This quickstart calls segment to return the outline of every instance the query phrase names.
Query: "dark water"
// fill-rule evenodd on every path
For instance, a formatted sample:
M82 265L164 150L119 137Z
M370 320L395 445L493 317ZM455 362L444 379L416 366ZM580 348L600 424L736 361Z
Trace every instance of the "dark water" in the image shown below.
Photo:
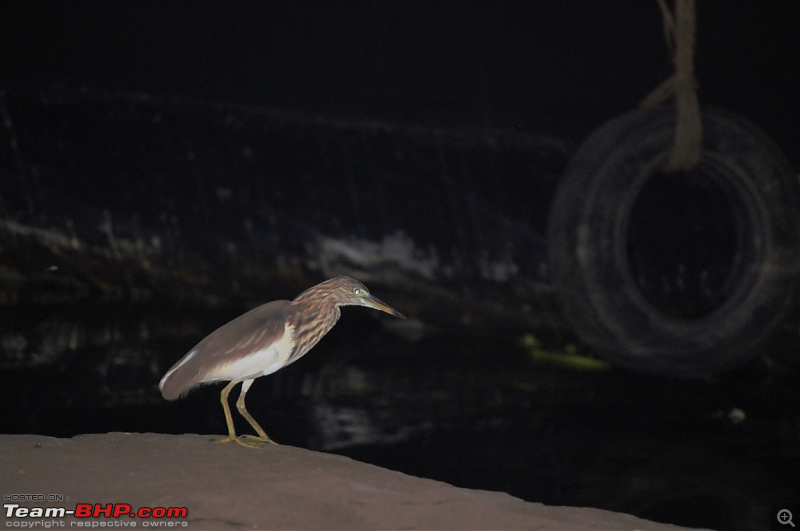
M342 454L380 466L465 487L503 491L526 500L549 504L599 507L630 513L657 521L724 530L767 529L770 505L797 497L800 405L797 388L796 338L787 331L766 354L734 372L698 381L638 375L614 369L584 371L534 360L512 334L472 336L468 330L422 328L415 342L389 331L383 318L359 309L347 309L340 324L302 360L272 376L259 379L248 394L248 409L274 439L281 443ZM158 335L152 326L150 349L119 346L110 330L109 346L84 347L31 366L6 367L2 392L2 433L34 433L64 437L82 433L110 431L223 434L226 429L219 401L220 385L203 387L177 402L164 402L155 386L162 373L192 345L193 332ZM543 342L556 348L570 338L544 336ZM246 423L237 418L237 430L248 431ZM180 324L163 319L163 330ZM87 321L101 318L88 312Z

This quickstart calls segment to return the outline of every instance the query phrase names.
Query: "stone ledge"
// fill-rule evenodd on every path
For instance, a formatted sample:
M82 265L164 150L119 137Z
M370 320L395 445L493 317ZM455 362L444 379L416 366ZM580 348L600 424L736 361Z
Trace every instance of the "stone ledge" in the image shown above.
M170 521L186 529L487 529L631 530L686 529L600 509L550 506L522 501L504 493L457 488L435 480L421 479L338 456L285 446L273 446L253 451L233 444L208 445L209 436L186 434L181 436L149 433L84 434L68 440L36 435L0 435L0 479L3 494L44 494L45 501L13 501L23 507L63 507L73 510L77 504L128 504L135 510L141 507L187 507L187 518L159 519L162 525ZM125 517L117 518L115 527L142 527L157 520ZM78 520L85 524L104 519L65 517L65 528L79 529ZM3 510L2 529L20 529ZM64 502L46 501L48 494L63 494Z

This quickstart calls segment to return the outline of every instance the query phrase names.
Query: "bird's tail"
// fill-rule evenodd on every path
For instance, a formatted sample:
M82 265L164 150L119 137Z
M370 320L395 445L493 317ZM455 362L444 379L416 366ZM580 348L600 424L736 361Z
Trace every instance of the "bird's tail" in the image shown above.
M174 400L179 398L187 393L193 388L203 383L199 381L199 372L192 362L196 349L187 354L172 367L162 378L159 383L159 388L163 397L167 400Z

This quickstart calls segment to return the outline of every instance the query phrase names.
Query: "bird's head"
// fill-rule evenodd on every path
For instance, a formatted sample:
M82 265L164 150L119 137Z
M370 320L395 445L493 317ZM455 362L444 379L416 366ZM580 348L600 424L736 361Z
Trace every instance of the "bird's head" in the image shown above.
M371 308L382 311L401 318L406 318L400 313L372 295L364 284L348 276L338 276L311 288L299 296L295 301L310 301L318 297L333 300L336 306L357 305Z

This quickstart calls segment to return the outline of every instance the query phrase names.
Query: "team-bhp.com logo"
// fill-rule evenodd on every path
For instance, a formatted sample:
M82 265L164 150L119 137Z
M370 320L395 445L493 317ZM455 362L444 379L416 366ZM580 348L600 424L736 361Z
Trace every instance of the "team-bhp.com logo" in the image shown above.
M71 516L75 518L122 518L126 516L132 518L170 519L175 518L185 518L189 515L186 507L141 507L134 510L130 504L123 503L115 504L110 503L106 505L79 503L74 510L58 507L22 507L18 504L7 503L3 505L6 518L62 518L66 516ZM159 526L158 522L152 522L148 524L142 521L142 524L155 527Z

